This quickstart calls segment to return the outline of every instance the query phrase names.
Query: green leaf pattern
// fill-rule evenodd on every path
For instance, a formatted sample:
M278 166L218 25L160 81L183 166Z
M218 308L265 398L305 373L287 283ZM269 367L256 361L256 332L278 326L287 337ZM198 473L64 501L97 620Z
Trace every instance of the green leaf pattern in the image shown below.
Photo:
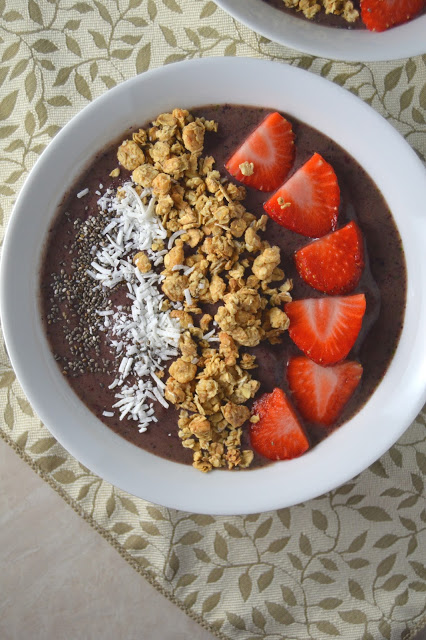
M311 502L273 512L242 517L216 517L188 514L155 506L110 486L71 457L54 439L36 417L19 386L1 344L0 359L1 436L85 518L105 536L138 571L220 638L279 640L284 637L303 640L339 637L367 640L373 638L406 638L425 615L426 572L424 550L426 546L426 505L424 487L426 468L426 414L425 409L393 448L355 480ZM352 91L387 118L424 160L426 156L426 56L384 63L341 63L304 55L268 41L230 18L211 0L87 0L79 2L0 1L0 194L1 241L13 202L29 170L55 133L81 108L113 86L138 73L179 60L210 56L247 56L271 59L312 71Z

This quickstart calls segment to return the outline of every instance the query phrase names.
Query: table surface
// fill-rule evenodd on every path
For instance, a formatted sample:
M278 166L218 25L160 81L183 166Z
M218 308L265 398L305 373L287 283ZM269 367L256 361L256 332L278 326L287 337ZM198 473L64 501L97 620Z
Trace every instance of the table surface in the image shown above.
M2 640L71 638L75 640L86 638L107 640L124 637L128 640L147 638L151 640L210 640L214 637L165 598L125 562L113 548L79 516L0 439L0 636Z

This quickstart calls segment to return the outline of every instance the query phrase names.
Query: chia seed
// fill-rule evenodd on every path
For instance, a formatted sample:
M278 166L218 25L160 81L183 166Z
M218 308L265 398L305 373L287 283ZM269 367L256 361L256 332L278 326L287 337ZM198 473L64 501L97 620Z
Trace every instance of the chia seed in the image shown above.
M99 244L99 238L109 221L109 215L93 215L84 220L77 218L72 222L74 233L67 229L67 235L73 236L68 244L64 245L70 258L59 263L59 269L51 275L49 306L46 318L48 326L60 322L65 340L69 347L70 357L54 353L55 360L60 361L64 375L78 376L87 373L106 373L111 361L101 358L99 330L103 327L100 317L95 311L105 309L109 301L101 288L94 286L93 279L85 272L90 268L93 246ZM70 214L66 211L65 216L69 220Z

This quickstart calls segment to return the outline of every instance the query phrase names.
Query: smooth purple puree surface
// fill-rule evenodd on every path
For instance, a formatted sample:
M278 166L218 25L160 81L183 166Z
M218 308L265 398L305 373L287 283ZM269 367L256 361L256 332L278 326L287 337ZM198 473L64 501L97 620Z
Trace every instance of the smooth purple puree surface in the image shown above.
M293 118L289 118L296 136L296 157L292 173L316 152L320 153L336 172L341 192L338 229L353 219L359 224L364 237L366 252L366 266L360 282L354 293L365 293L367 308L361 332L348 358L360 361L364 370L361 382L335 427L346 421L358 411L368 399L383 377L395 351L403 323L406 294L406 270L401 241L390 212L381 194L371 179L353 158L326 136ZM47 318L52 312L52 286L54 275L61 271L69 274L73 257L68 249L76 233L73 221L98 215L97 192L100 183L105 188L118 186L129 179L129 172L122 170L119 178L110 178L109 174L117 165L117 143L105 153L99 154L62 204L50 231L41 272L41 306L48 339L61 369L65 360L74 358L64 334L64 327L73 328L78 322L63 302L59 306L60 313L66 313L66 319L50 324ZM83 366L81 374L67 376L74 391L93 413L109 427L138 446L170 460L191 464L193 452L182 447L177 432L178 411L172 406L168 409L155 402L155 412L158 422L152 423L145 433L139 433L136 422L125 418L120 421L118 413L113 417L103 417L103 411L110 411L115 401L114 394L108 387L115 378L116 364L112 365L115 355L108 343L108 333L99 332L100 352L91 354L94 360L106 359L100 371L90 372ZM219 132L207 134L203 155L214 155L217 168L225 176L224 163L253 129L270 111L265 109L228 105L192 109L192 114L219 122ZM301 353L286 333L281 345L271 345L266 342L248 351L256 355L258 367L252 375L262 383L258 396L278 386L288 392L286 366L289 356ZM293 278L293 299L323 296L302 282L296 271L292 258L294 251L311 241L286 229L269 219L263 238L280 247L283 268L287 277ZM263 205L269 195L248 188L245 209L259 217L263 212ZM334 430L317 427L304 422L310 440L313 445ZM113 293L116 304L129 305L125 288ZM250 468L269 463L256 455ZM248 434L244 426L243 448L250 448ZM76 194L87 187L90 192L80 200Z

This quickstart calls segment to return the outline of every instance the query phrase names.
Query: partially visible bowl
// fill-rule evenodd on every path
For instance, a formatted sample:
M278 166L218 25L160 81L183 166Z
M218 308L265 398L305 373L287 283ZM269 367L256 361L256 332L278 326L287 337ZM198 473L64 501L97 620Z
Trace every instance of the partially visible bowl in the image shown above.
M0 276L2 324L11 361L24 391L39 417L69 452L89 468L110 482L135 495L166 506L200 513L235 514L264 511L296 504L333 489L362 471L388 449L411 423L426 400L426 273L424 196L426 192L426 176L421 162L400 135L372 109L350 93L319 77L288 65L250 59L209 58L180 63L155 70L129 80L96 100L73 118L55 138L37 162L19 195L5 238ZM60 373L44 333L38 302L39 274L43 245L59 202L95 153L130 127L139 125L176 106L190 107L223 102L267 107L283 111L318 129L344 147L370 174L390 206L405 248L408 279L406 312L404 327L396 352L386 375L365 406L350 421L300 458L245 472L219 471L203 475L191 467L167 461L138 448L111 431L84 406Z
M273 41L311 55L338 60L359 62L391 60L419 55L426 52L426 14L382 33L375 33L365 30L348 30L319 25L307 19L289 15L260 0L214 0L218 5L246 26Z

